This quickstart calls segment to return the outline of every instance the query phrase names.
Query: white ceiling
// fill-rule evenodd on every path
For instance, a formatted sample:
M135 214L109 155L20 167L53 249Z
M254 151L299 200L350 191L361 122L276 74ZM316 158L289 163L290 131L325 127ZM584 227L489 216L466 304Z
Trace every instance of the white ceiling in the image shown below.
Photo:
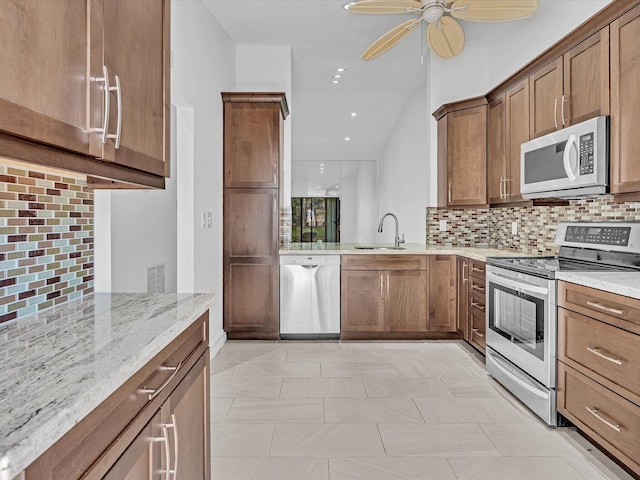
M425 66L421 65L422 36L419 29L412 32L396 46L376 59L365 62L360 59L361 52L382 34L410 17L406 15L360 15L347 12L342 8L346 0L203 0L206 5L236 45L290 45L292 52L292 160L297 161L328 160L376 160L380 157L410 94L427 81L429 60L425 58ZM531 35L531 28L522 29L523 22L528 22L530 27L544 28L549 18L572 11L571 7L592 3L591 10L595 11L608 2L601 0L541 0L540 10L532 17L522 21L497 24L462 22L465 33L467 48L471 45L491 49L522 31L522 35ZM337 67L346 68L338 86L330 83ZM350 136L351 142L344 142L344 136ZM350 112L357 112L357 117L351 118ZM558 32L559 39L567 32ZM575 14L587 18L590 14Z

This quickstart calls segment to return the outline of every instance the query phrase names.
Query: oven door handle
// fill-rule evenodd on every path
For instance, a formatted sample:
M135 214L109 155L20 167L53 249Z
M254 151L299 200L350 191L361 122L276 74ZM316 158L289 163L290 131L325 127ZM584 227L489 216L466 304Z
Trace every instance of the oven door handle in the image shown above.
M492 282L496 284L505 286L513 289L513 290L525 293L528 292L540 295L548 295L549 291L548 288L541 287L525 283L512 280L500 275L493 273L487 273L487 281L488 283Z
M536 388L521 378L510 369L508 365L506 365L502 359L494 355L488 350L486 355L490 356L496 367L500 370L506 375L528 391L532 393L541 398L548 399L548 394Z

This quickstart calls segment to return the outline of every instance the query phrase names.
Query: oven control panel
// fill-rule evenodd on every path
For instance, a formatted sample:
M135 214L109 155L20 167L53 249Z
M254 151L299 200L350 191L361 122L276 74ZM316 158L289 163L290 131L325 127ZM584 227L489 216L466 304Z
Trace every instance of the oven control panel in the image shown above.
M616 227L572 226L568 226L565 235L565 241L591 244L610 245L628 246L631 229L630 227Z
M556 237L556 244L562 246L577 247L600 250L625 252L634 253L640 253L640 222L559 222Z

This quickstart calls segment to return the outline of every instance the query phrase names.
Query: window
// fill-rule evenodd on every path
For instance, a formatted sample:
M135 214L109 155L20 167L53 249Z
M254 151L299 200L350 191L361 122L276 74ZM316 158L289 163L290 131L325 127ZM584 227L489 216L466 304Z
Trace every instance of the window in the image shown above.
M316 242L321 239L324 242L340 242L340 199L336 197L294 197L292 200L292 242Z

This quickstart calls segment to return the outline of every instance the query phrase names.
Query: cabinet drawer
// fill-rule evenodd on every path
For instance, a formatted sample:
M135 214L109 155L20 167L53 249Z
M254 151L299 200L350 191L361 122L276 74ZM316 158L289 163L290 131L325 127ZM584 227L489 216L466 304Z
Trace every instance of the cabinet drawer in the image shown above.
M638 453L640 449L640 407L632 403L584 375L559 361L558 368L558 410L603 446L608 449L636 472L640 474L640 465L638 461Z
M427 266L427 255L384 255L343 255L341 260L342 270L426 270Z
M477 260L469 259L469 274L480 279L484 280L486 273L486 263Z
M485 278L480 279L471 275L469 278L469 290L472 295L480 296L484 296L486 291L485 286Z
M164 399L186 374L195 361L208 346L207 312L190 327L151 360L32 464L26 469L26 480L47 480L80 478L92 465L123 433L133 422L140 422L143 427L160 403ZM110 449L111 455L118 455L117 449Z
M640 334L640 301L636 299L588 287L562 281L558 283L558 305L567 309L578 312L617 326L628 329Z
M625 396L628 391L636 397L632 399L640 404L640 376L637 369L640 364L640 336L607 324L567 310L563 308L558 308L558 332L559 336L558 353L558 358L588 375L592 376L592 372L599 376L594 378L610 388L615 389L622 389L621 393Z
M486 309L485 303L486 303L485 297L476 295L470 295L469 300L469 305L470 311L474 313L476 316L480 316L484 318Z
M478 315L471 311L470 316L470 342L484 353L486 345L485 328L485 314Z

